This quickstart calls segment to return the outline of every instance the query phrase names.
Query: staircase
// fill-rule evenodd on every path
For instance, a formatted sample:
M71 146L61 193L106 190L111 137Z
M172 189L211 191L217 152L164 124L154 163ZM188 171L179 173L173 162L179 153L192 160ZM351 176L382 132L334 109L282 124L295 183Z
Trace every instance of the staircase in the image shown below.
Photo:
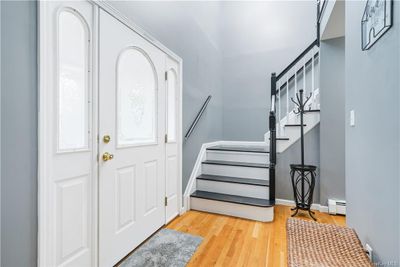
M294 106L291 101L299 90L303 89L306 95L312 94L304 118L304 135L320 123L320 102L319 97L320 91L315 78L317 67L319 63L319 38L317 38L293 61L280 74L271 73L271 106L269 114L269 130L264 136L264 142L233 142L225 141L203 144L184 194L185 209L190 209L239 217L264 222L272 221L274 217L275 193L275 170L277 162L277 154L282 153L300 138L300 118L294 111ZM205 103L190 128L184 139L187 140L203 113L206 106ZM317 32L319 29L319 23L317 23Z
M191 209L245 218L265 222L272 221L274 216L273 209L275 202L275 167L277 163L277 154L282 153L300 139L300 118L293 110L290 99L295 96L299 89L307 88L306 93L312 95L307 107L303 122L305 134L320 123L320 112L319 89L316 85L314 75L316 68L316 64L319 60L319 51L316 40L279 75L273 73L271 79L271 108L269 118L270 131L264 135L264 142L255 143L249 142L230 142L222 141L203 145L190 179L188 188L185 193L186 207Z
M269 183L269 165L265 163L269 161L269 152L266 146L217 145L206 148L206 157L201 163L201 174L196 177L196 189L190 196L190 209L223 214L265 222L273 220L273 212L274 200L269 199L270 192Z

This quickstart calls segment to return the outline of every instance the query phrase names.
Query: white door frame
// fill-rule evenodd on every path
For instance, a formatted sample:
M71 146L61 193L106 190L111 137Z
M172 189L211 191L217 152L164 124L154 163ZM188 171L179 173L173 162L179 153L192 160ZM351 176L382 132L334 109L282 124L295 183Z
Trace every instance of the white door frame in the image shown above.
M37 260L38 266L46 266L46 261L49 256L49 242L50 238L47 230L50 225L47 225L48 218L53 215L46 208L46 203L50 200L49 196L53 194L47 184L47 180L49 165L45 153L48 147L46 132L50 126L46 119L46 115L49 111L46 104L50 100L45 94L53 88L48 82L48 75L49 71L47 62L52 59L47 52L50 48L47 41L52 33L50 33L46 30L51 22L46 15L47 10L48 0L39 0L37 8L38 12L38 65L39 69L38 80L39 95L38 99L39 103L38 116L38 256ZM93 110L94 110L92 118L93 124L93 134L97 139L98 133L98 67L97 61L98 49L98 16L100 7L105 11L165 53L179 64L179 104L177 128L177 141L179 145L179 179L180 189L178 192L179 196L180 214L184 213L184 208L182 204L182 100L182 77L183 63L182 59L138 26L107 2L102 0L86 0L94 5L93 46L93 66ZM94 145L93 161L94 171L93 206L94 211L92 215L95 218L93 228L93 238L88 242L92 242L94 250L92 255L94 266L98 266L98 169L99 167L97 159L98 155L98 145Z

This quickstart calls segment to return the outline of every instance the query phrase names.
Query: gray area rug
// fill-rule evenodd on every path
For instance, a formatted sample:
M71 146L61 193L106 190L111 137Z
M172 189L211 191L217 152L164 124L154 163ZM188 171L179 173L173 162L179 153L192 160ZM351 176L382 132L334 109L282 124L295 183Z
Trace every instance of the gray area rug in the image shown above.
M147 267L159 266L178 267L183 267L189 262L192 256L202 241L201 237L196 236L168 229L162 229L138 248L118 266L123 267L130 267L134 266Z

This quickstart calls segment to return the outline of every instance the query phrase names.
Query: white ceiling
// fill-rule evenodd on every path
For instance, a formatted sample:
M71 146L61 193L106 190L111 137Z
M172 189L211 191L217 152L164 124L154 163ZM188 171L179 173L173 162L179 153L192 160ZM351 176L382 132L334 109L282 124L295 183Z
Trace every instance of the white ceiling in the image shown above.
M316 5L315 1L261 1L257 2L247 1L240 1L236 2L223 2L222 7L222 18L220 26L221 37L224 56L233 56L239 54L256 53L256 52L276 50L280 49L284 46L299 47L304 48L316 38L316 32L309 29L315 29L316 15Z
M219 28L221 12L220 11L221 3L217 1L212 2L206 1L135 1L129 0L127 1L109 1L113 6L127 16L134 22L138 24L151 34L152 34L151 30L159 31L161 30L168 31L171 33L176 33L179 29L189 25L195 25L202 30L212 44L217 48L219 48L220 42L220 35ZM168 29L171 25L175 25L175 29ZM147 25L140 25L142 21Z
M323 19L321 23L321 35L322 33L321 39L326 40L345 36L345 1L335 1L333 2L327 2L329 3L326 8L325 12L323 16L325 20Z

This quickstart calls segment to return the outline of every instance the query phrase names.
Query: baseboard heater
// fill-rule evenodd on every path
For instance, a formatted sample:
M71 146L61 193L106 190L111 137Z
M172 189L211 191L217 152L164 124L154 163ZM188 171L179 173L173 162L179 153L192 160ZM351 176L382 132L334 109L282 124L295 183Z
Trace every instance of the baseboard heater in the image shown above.
M329 214L330 214L337 215L335 214L345 215L346 213L346 201L342 200L340 200L328 199L328 210Z

